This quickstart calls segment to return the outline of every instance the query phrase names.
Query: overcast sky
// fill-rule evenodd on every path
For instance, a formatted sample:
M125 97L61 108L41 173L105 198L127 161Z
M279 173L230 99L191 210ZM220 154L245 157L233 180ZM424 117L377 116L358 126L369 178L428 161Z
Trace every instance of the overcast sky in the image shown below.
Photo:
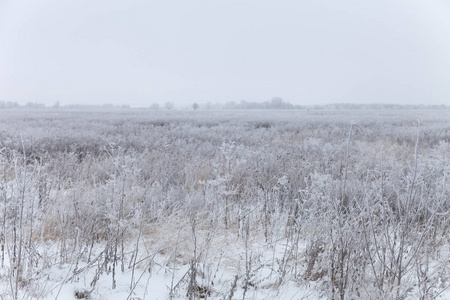
M134 106L143 106L170 101L178 105L196 102L267 101L276 95L293 104L320 104L340 102L366 103L435 104L450 104L450 0L240 0L162 0L158 1L110 0L0 0L0 100L52 104L58 100L63 104L128 104Z

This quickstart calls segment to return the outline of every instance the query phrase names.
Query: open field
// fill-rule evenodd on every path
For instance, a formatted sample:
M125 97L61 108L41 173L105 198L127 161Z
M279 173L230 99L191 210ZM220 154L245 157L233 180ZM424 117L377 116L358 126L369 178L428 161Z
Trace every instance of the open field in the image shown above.
M225 111L76 110L0 110L0 299L331 299L450 299L450 270L450 111Z

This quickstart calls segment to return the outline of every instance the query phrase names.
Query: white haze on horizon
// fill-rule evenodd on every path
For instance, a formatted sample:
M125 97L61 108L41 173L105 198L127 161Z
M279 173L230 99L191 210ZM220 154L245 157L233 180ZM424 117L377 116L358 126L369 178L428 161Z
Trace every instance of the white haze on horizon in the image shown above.
M277 95L289 103L302 105L350 102L357 103L450 104L450 1L388 0L298 1L239 0L197 1L111 1L3 0L0 4L0 101L39 102L50 104L59 101L63 104L128 104L132 106L148 106L152 103L173 102L177 105L189 105L194 102L266 101Z

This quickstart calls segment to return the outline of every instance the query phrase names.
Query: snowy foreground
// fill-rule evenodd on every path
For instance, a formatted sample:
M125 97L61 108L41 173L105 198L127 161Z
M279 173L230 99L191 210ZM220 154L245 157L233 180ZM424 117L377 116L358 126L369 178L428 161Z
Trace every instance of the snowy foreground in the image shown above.
M192 258L188 243L179 240L178 233L170 235L166 233L164 237L159 236L157 241L142 237L139 247L142 253L138 253L138 258L131 264L136 263L135 269L129 264L124 266L124 272L119 270L115 276L116 288L112 289L112 273L105 271L98 275L100 267L97 262L89 263L55 265L29 277L34 283L19 293L19 298L31 299L77 299L91 297L87 299L170 299L188 299L186 292L190 282L190 272L192 265ZM205 243L213 244L220 249L199 249L199 255L202 262L197 266L200 271L197 275L198 290L194 294L193 298L225 299L271 299L320 299L322 293L314 288L316 283L301 283L291 280L288 276L284 282L280 282L280 273L272 266L279 267L278 259L283 257L289 249L289 245L275 242L269 247L248 240L247 252L245 246L245 242L239 242L234 238L223 236L215 238L207 237L211 233L204 233L203 237L211 238L210 242L204 240L200 245L208 247ZM178 241L177 259L173 260L167 253L168 240L174 242ZM152 245L157 247L154 252L148 252ZM96 249L96 254L100 253L103 249ZM94 280L96 285L91 285ZM171 242L169 247L174 246Z
M305 299L450 299L450 114L445 111L302 111L202 112L115 110L82 111L46 110L41 111L7 110L0 113L0 299Z

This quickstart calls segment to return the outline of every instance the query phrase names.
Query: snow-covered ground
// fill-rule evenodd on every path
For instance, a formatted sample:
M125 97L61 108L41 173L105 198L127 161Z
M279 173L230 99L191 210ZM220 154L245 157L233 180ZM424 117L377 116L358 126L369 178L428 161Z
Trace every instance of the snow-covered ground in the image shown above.
M450 299L450 217L450 160L450 119L447 112L337 111L242 112L66 111L50 110L37 113L25 111L0 112L0 277L0 299L240 299Z

